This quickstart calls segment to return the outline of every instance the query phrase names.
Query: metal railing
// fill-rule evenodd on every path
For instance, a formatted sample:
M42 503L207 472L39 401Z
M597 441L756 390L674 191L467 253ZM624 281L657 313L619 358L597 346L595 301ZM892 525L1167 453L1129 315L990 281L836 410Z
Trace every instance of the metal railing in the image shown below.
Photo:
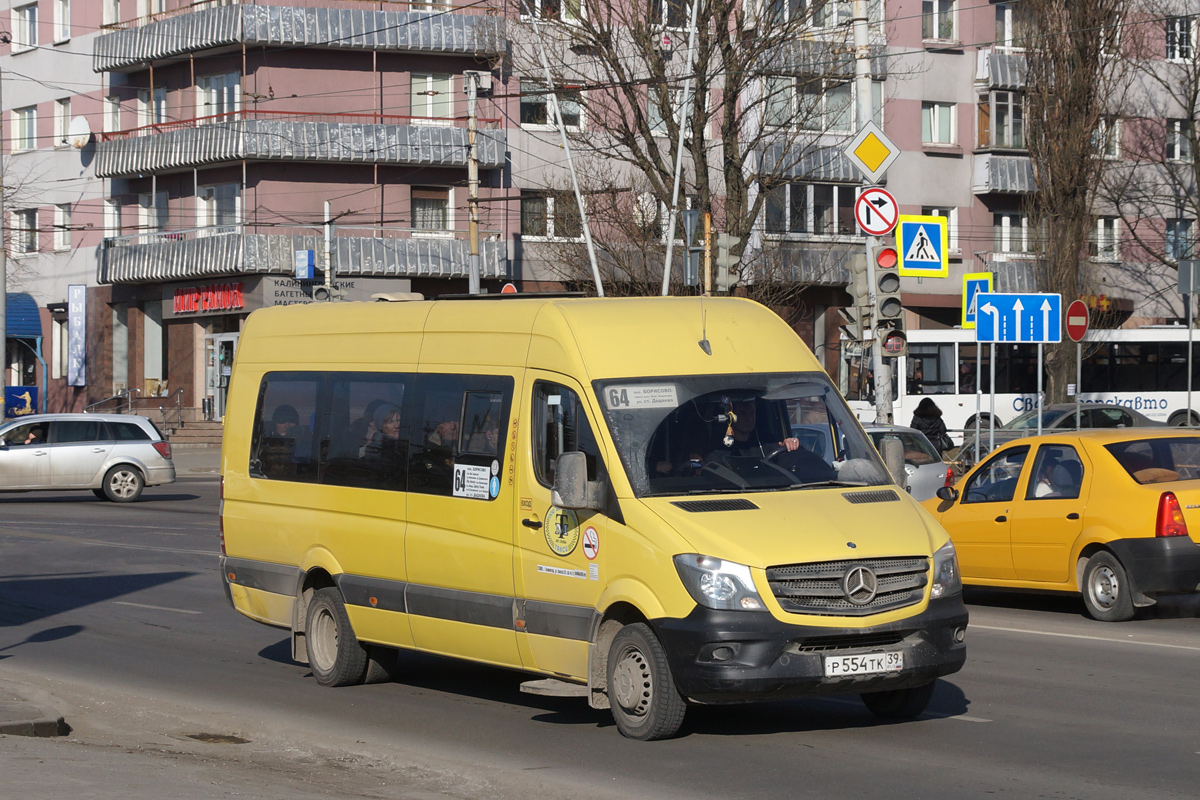
M182 400L183 387L180 387L170 394L164 399L164 403L169 402L173 396L175 399L175 406L173 409L164 404L159 404L159 410L164 427L166 427L173 431L184 426ZM168 419L168 412L174 412L175 423L171 424Z
M103 248L115 248L189 241L227 235L246 234L263 234L279 236L320 236L324 226L282 226L271 224L248 224L217 225L184 229L148 232L118 237L108 237L103 240ZM469 231L461 229L423 229L403 227L372 225L354 225L334 224L333 229L333 238L385 239L438 238L463 240L467 238ZM501 231L479 230L479 237L483 240L498 240L504 236Z
M456 8L449 2L438 3L419 0L196 0L180 7L117 22L104 23L101 28L104 32L139 27L170 18L224 6L245 5L328 8L334 7L365 8L369 10L389 11L394 10L420 12L452 12ZM468 11L478 8L485 12L497 13L500 8L498 2L472 6Z
M342 113L241 109L239 110L198 117L148 124L133 128L99 133L96 138L101 142L106 142L166 134L181 130L248 120L257 120L362 124L402 125L466 128L468 123L467 117L440 117L401 115L377 113ZM498 118L478 118L477 123L481 130L500 129L502 120Z
M83 410L84 413L94 413L93 410L107 403L116 401L115 407L111 413L133 413L133 397L141 395L141 390L135 387L131 387L119 393L86 406ZM125 402L125 409L122 411L122 402Z

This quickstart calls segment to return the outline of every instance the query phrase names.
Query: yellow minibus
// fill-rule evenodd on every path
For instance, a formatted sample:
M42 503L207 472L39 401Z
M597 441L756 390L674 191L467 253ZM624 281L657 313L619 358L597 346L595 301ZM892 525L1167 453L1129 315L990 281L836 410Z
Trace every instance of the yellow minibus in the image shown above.
M622 735L643 741L675 735L689 703L729 703L854 692L880 718L908 718L926 709L936 679L963 667L967 618L954 548L943 528L891 478L867 436L810 351L776 314L753 301L731 298L591 298L505 295L482 298L296 306L256 310L244 325L228 397L222 459L222 575L227 596L239 613L291 632L293 654L324 686L352 685L384 676L402 648L532 672L528 691L576 694L611 712Z

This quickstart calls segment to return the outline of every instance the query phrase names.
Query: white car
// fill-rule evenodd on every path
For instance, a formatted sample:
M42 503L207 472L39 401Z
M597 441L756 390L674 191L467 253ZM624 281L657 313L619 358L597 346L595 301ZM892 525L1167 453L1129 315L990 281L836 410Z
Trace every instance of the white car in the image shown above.
M137 499L146 485L170 484L176 480L175 468L171 458L171 446L148 418L132 415L73 413L26 416L0 425L0 491L65 490L91 489L97 497L115 502L130 502Z

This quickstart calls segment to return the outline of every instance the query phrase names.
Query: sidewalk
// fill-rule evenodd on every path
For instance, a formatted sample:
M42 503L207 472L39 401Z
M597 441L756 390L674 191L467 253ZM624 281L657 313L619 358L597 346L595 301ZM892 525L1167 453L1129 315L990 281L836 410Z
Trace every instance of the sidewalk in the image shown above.
M220 475L220 459L221 449L219 445L173 445L172 450L172 459L175 465L178 479L195 478L214 478Z

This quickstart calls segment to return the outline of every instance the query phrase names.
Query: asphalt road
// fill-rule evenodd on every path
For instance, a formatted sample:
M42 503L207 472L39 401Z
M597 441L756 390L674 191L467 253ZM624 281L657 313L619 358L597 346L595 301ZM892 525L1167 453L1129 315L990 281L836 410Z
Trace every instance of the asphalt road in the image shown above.
M418 655L402 655L400 682L341 689L319 688L304 667L290 661L287 633L245 620L226 604L217 572L217 481L189 476L171 486L147 489L141 502L125 506L98 501L89 493L0 495L0 678L66 702L81 745L99 742L139 760L157 754L192 771L210 767L234 782L250 767L256 774L237 792L246 796L493 797L778 797L915 798L966 797L1195 798L1200 791L1200 604L1193 598L1174 600L1127 624L1101 624L1085 618L1079 599L970 591L969 655L965 670L940 682L929 711L917 721L882 725L854 697L690 709L680 738L658 743L634 743L619 736L607 712L590 710L583 701L520 694L521 674ZM71 795L74 771L95 777L122 768L78 761L81 753L7 738L0 763L21 764L21 779ZM244 744L183 745L188 736L215 734L250 740ZM169 796L207 796L193 781ZM164 796L157 788L113 796Z

